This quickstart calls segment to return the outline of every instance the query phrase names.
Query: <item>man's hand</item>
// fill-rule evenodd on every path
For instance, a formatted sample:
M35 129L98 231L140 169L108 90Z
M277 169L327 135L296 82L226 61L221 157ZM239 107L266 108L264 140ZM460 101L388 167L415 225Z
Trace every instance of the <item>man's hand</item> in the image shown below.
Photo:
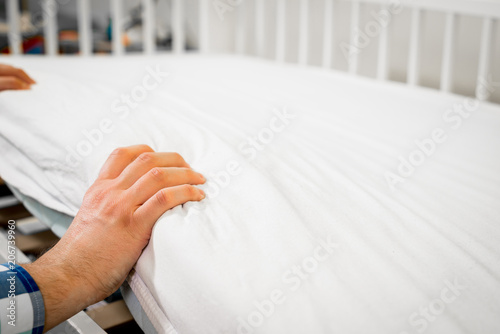
M200 174L192 170L180 155L175 153L155 153L149 146L134 146L115 150L101 169L98 178L85 195L81 208L65 235L52 249L32 264L24 266L38 285L43 296L46 310L45 330L48 330L88 306L108 296L119 288L134 265L148 242L155 222L164 212L178 205L191 201L201 201L205 196L203 191L194 186L205 182L205 178Z
M26 74L23 70L7 65L0 64L0 92L6 90L25 90L30 89L31 85L36 83L33 79Z

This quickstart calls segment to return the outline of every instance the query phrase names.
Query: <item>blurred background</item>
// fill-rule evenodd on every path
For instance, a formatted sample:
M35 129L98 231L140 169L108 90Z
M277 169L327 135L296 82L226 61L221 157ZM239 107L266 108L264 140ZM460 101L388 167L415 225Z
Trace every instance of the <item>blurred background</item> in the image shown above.
M276 39L275 29L277 0L265 1L264 15L258 20L254 16L256 8L254 0L207 0L207 6L210 31L208 32L210 53L233 53L237 49L236 40L237 20L244 20L246 42L240 54L257 55L255 22L261 22L264 26L266 46L258 56L274 60ZM453 70L454 81L453 92L468 96L474 95L481 36L482 20L476 17L461 16L457 21L457 39L455 45L455 58ZM438 12L423 12L421 19L420 85L439 89L446 14ZM389 28L389 80L405 82L407 78L411 10L405 8L401 13L393 16ZM40 0L17 0L22 14L21 25L24 53L44 54L43 25L43 11ZM79 53L77 19L77 0L56 0L58 7L57 21L59 53L64 54ZM111 53L111 0L89 0L92 19L92 44L93 54ZM349 43L349 35L351 2L344 0L338 0L334 7L332 67L345 72L349 66L341 47L342 43ZM121 39L128 54L143 50L142 31L142 0L122 0L124 34ZM309 0L309 41L308 64L321 66L323 35L324 0ZM172 0L154 0L155 12L154 30L157 52L172 50ZM299 0L286 0L287 15L286 20L286 46L285 61L297 62L300 6ZM198 50L199 0L184 0L184 27L186 35L185 50ZM376 77L378 37L374 37L360 53L358 74L369 77ZM6 11L6 0L0 0L0 53L9 53ZM361 6L360 25L362 29L367 22L374 20L374 13L380 10L380 6L368 4ZM493 31L492 59L500 59L500 24L495 23ZM500 62L492 61L490 71L495 81L500 81ZM500 89L491 98L492 102L500 103Z

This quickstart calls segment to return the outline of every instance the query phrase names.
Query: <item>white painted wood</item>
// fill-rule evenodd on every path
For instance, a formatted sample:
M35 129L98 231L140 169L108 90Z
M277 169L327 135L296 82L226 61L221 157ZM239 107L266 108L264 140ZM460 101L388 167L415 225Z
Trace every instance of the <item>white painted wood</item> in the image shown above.
M247 17L244 6L245 6L245 3L241 3L240 5L236 7L236 28L235 39L236 37L235 46L236 50L235 50L237 54L244 54L246 49L246 21Z
M452 76L454 43L455 35L457 29L456 22L455 14L451 12L446 14L445 32L444 37L441 79L440 90L446 92L451 92L452 80L453 80Z
M209 0L199 0L199 49L201 53L208 53L209 49Z
M84 311L80 311L80 312L61 324L61 332L68 333L82 333L103 334L107 333ZM59 331L54 331L55 333L59 333Z
M22 37L20 31L20 18L18 4L19 4L17 0L8 0L6 4L7 8L6 7L7 12L9 28L8 39L11 52L13 55L17 55L22 54Z
M155 52L155 32L154 28L155 24L154 5L153 0L142 0L143 12L142 11L143 29L143 53L150 55Z
M350 48L348 58L348 69L350 74L356 74L358 69L359 50L357 46L359 38L358 33L359 35L359 22L360 8L360 4L358 0L352 1L351 12L350 38Z
M322 66L325 68L331 68L333 60L332 59L332 45L334 45L333 41L334 31L334 27L333 23L334 17L334 0L324 0L324 11L323 34L323 45Z
M392 6L399 3L402 7L409 8L419 8L423 10L447 12L453 12L456 14L461 14L473 16L500 18L500 1L494 0L396 0L363 0L364 3L386 4ZM356 0L342 0L345 1L358 1Z
M90 5L89 0L78 0L77 7L78 24L79 46L81 55L87 56L92 53L92 33L91 28Z
M32 261L15 245L11 245L13 244L9 243L8 234L6 229L1 229L0 232L0 249L5 250L6 250L10 247L15 247L16 261L19 263L29 263ZM1 263L3 263L8 262L9 258L8 259L8 254L6 251L2 251L1 253L0 251L0 259Z
M309 45L309 40L308 35L309 31L308 27L309 23L309 10L308 6L309 0L300 0L299 15L299 44L298 63L302 65L306 65L308 61Z
M476 97L479 99L484 99L483 92L489 89L488 81L491 53L491 42L493 22L492 18L487 17L483 21L480 50L478 74L476 88Z
M286 0L277 0L276 33L276 60L281 63L285 61L286 36Z
M122 4L122 0L111 0L111 6L112 28L112 51L114 55L124 55L124 48L122 42L123 20L122 22L123 11Z
M175 54L181 54L185 52L185 45L184 12L184 0L173 0L172 20L173 24L173 44L174 42L173 48Z
M421 18L425 10L441 11L446 14L445 36L443 50L440 90L445 91L452 91L453 73L454 47L457 30L457 21L460 15L478 16L484 19L481 41L476 93L478 97L480 92L492 87L484 86L488 81L493 44L492 39L494 20L500 18L500 1L494 0L398 0L397 3L412 10L410 43L408 66L408 85L418 85L419 69L420 33ZM356 74L358 70L357 34L360 28L360 7L366 3L375 3L392 10L394 0L338 0L351 2L352 7L350 29L350 51L352 58L349 62L349 72ZM45 45L47 55L58 55L57 4L63 2L58 0L40 0L43 5ZM334 16L335 0L324 0L322 67L331 68L333 60ZM92 54L92 43L90 9L90 0L77 0L77 13L81 55L88 55ZM286 0L277 0L276 17L276 36L275 55L277 61L284 62L286 58L286 49L287 37L286 26L296 22L287 22ZM309 0L299 0L299 9L298 60L300 64L308 64L309 30ZM21 54L22 50L18 4L19 0L6 0L9 28L8 40L13 54ZM182 20L186 0L173 0L172 16L174 51L180 53L184 52L185 38L185 28ZM237 0L228 0L228 4L239 2L237 6L233 6L237 13L236 48L237 53L245 53L248 41L245 32L251 18L243 8L248 3ZM113 54L124 54L121 36L123 29L123 0L110 0L113 30ZM264 17L268 0L255 0L255 21L256 29L255 38L257 53L261 57L265 52L265 42L267 37ZM196 0L199 4L199 43L200 51L206 53L209 49L209 22L212 0ZM144 6L144 53L154 53L154 0L141 0ZM377 79L386 80L388 76L388 32L384 26L380 32L377 67Z
M54 56L58 54L58 39L57 16L57 4L55 0L43 0L42 3L44 23L44 34L45 44L44 42L45 49L45 53L50 56Z
M421 12L420 8L413 8L412 11L411 23L410 38L410 44L408 64L408 70L407 83L412 86L418 85L419 81L419 56L420 34Z
M389 22L381 24L381 29L379 37L378 53L377 66L377 79L380 80L384 80L384 81L388 79L388 62L389 58L388 49L388 28ZM388 10L387 5L382 5L380 10Z
M265 42L264 38L265 30L264 21L265 23L264 16L265 15L264 8L264 0L254 0L255 6L255 37L256 53L259 57L264 55L264 48Z

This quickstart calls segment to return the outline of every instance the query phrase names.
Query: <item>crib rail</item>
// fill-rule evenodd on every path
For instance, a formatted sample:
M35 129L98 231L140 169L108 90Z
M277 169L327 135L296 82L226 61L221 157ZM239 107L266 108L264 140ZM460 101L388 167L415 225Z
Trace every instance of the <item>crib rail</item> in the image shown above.
M351 9L350 26L350 58L348 64L348 71L353 74L358 74L359 54L354 50L360 29L360 11L365 4L376 5L383 9L387 9L391 6L398 6L412 10L411 19L407 82L410 86L419 84L420 45L422 13L426 11L438 11L446 14L440 83L440 90L451 91L453 76L454 49L457 32L457 17L461 15L476 16L483 20L481 43L480 43L477 86L487 74L491 57L492 35L495 23L500 17L500 1L490 0L299 0L297 62L303 65L309 64L310 24L309 6L311 1L321 1L324 7L323 25L322 64L323 68L331 68L335 62L333 49L339 46L334 39L333 15L339 2L350 2ZM269 9L270 0L246 0L246 5L254 6L253 19L240 6L236 6L235 48L237 53L244 53L248 42L245 31L252 19L255 26L254 42L257 57L268 53L266 49L268 35L277 37L274 50L270 50L277 62L284 62L287 55L286 27L294 22L288 22L287 9L287 0L275 0L275 21L272 26L265 26L264 17ZM54 57L58 52L57 19L58 2L63 0L41 0L43 9L45 46L46 54ZM173 35L173 52L177 54L185 53L186 34L184 22L186 0L170 0L172 5L171 15ZM90 0L77 0L80 54L86 56L92 55ZM198 4L198 50L202 53L211 52L210 37L212 0L192 0ZM20 56L23 52L21 45L20 18L18 10L18 0L6 0L9 28L9 41L11 53ZM141 0L143 7L143 53L152 54L156 52L154 34L155 0ZM123 0L110 0L112 20L112 54L118 56L126 54L121 39L123 29ZM381 80L388 80L388 36L387 27L381 27L378 44L376 77ZM234 3L239 3L244 0L230 0Z
M363 4L374 4L379 5L381 9L386 9L390 6L399 6L412 10L409 49L407 84L414 86L419 84L420 62L421 14L424 11L437 11L446 13L445 36L444 36L440 90L447 92L451 91L453 76L452 68L454 59L453 52L457 29L456 18L460 15L477 16L483 19L483 24L476 87L484 84L484 78L488 75L491 52L493 26L494 22L500 18L500 2L492 0L476 1L467 0L321 0L324 2L322 67L331 68L334 61L332 48L338 44L332 41L334 36L332 22L336 2L342 1L351 3L350 36L351 55L348 65L348 71L352 74L358 74L359 54L354 50L358 36L360 11ZM275 28L277 38L276 42L275 59L279 62L284 62L286 45L285 31L286 21L286 0L277 0ZM300 0L298 57L298 64L308 64L308 0ZM381 80L388 80L388 35L386 26L382 26L379 38L377 68L377 78ZM257 55L263 55L264 40L262 18L264 14L264 8L261 0L254 0L256 26L255 43L257 47ZM241 46L246 44L244 33L237 33L236 38L237 51L241 51ZM237 20L237 31L243 31L245 20ZM476 88L476 94L481 92Z

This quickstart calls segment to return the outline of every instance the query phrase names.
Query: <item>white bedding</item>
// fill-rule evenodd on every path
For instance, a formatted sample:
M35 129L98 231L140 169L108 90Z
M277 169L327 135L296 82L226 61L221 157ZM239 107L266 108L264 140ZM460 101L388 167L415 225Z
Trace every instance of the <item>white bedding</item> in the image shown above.
M500 108L482 101L466 119L463 115L474 101L425 89L411 89L400 84L382 83L338 73L236 57L145 57L74 59L4 58L32 74L38 84L30 91L0 93L0 175L17 189L51 208L70 215L76 214L83 196L108 154L116 147L144 143L159 151L179 151L195 169L208 176L208 197L203 203L190 203L167 212L156 224L150 244L144 251L129 282L155 328L162 333L492 333L500 331ZM170 73L155 90L147 91L147 98L125 112L120 94L140 93L145 76L154 69ZM413 173L391 187L386 178L388 172L398 175L399 157L421 164L413 168ZM91 152L75 166L68 164L68 152L79 146ZM434 138L438 142L428 155L413 153L420 147L414 142ZM94 130L107 118L112 126L100 139ZM94 134L93 145L81 131L85 130Z

